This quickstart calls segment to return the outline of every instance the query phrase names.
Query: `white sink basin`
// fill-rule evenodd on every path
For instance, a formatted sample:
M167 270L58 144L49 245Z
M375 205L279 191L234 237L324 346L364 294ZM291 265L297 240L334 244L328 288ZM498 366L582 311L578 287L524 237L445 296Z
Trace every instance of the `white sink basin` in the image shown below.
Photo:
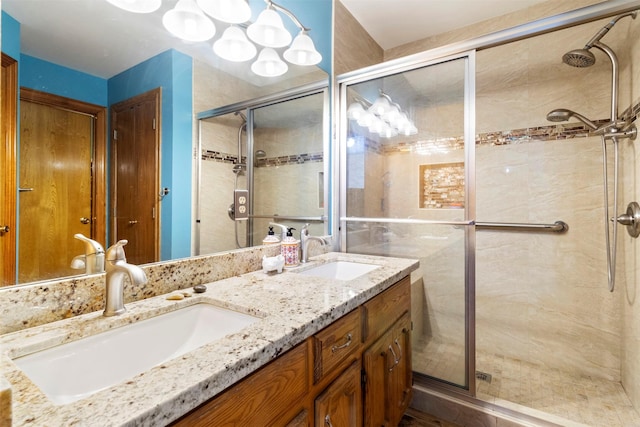
M299 274L304 275L345 281L352 280L365 274L366 274L380 266L375 265L344 261L334 261L306 270L300 272Z
M205 303L200 303L92 336L15 359L16 365L56 404L66 404L80 399L121 382L156 366L208 343L240 330L258 320L258 318Z

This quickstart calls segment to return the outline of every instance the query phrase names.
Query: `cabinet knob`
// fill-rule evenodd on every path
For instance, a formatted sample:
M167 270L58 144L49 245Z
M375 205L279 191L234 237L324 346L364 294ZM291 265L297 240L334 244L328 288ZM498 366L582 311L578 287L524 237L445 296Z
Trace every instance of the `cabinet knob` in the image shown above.
M0 226L0 233L8 233L10 231L10 227L7 225L3 225L5 226Z

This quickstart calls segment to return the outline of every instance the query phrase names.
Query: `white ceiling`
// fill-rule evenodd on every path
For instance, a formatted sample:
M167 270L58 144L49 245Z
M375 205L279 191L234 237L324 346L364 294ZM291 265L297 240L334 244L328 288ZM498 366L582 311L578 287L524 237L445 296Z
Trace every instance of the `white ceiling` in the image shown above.
M548 0L340 0L343 4L360 23L377 43L385 50L410 42L466 26L532 6Z
M223 69L229 65L212 54L210 43L187 44L171 36L159 23L164 12L174 6L176 0L164 0L161 9L147 15L124 13L103 0L1 0L2 8L21 23L21 44L23 52L41 59L82 71L103 78L108 78L165 50L172 48L203 60L213 66ZM546 0L341 0L377 42L385 49L517 10ZM229 69L225 70L241 77L242 70Z

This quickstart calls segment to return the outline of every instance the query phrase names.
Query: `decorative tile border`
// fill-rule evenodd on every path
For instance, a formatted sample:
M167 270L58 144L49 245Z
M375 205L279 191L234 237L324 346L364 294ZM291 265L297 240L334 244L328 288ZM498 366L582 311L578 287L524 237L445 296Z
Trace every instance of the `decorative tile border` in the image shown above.
M317 153L305 153L288 155L269 158L255 158L254 163L255 167L269 167L318 162L322 162L324 158L323 152ZM201 157L203 161L211 161L232 164L237 164L237 155L208 150L202 150L202 155ZM242 158L242 163L246 162L246 156Z

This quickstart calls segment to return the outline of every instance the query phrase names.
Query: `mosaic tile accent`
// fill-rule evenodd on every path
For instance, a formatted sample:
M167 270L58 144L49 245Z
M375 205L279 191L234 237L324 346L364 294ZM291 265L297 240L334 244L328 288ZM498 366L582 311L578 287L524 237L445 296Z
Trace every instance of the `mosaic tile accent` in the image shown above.
M323 158L324 156L322 152L316 153L305 153L288 155L269 158L259 158L255 159L255 167L268 167L307 163L318 162L323 162ZM233 164L237 164L237 155L209 150L202 150L202 160ZM246 155L242 159L242 163L246 163Z
M465 174L463 161L454 163L430 164L420 165L420 177L421 181L419 186L422 190L420 194L420 208L436 209L451 208L460 209L464 208L465 188Z

